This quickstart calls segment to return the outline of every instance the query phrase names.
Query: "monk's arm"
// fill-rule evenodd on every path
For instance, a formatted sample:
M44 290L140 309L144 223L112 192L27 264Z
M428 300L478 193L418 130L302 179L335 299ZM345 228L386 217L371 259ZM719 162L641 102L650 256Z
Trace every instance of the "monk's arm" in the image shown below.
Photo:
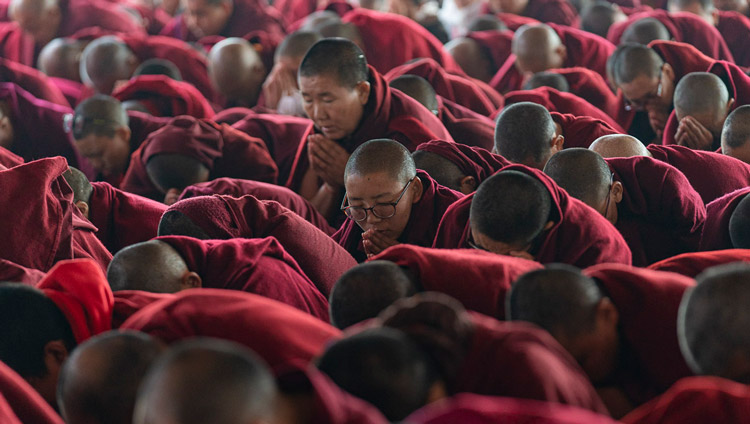
M299 194L311 203L319 213L328 219L335 214L340 204L343 195L342 188L332 186L326 183L322 183L316 172L310 167L305 173L302 179L300 187Z

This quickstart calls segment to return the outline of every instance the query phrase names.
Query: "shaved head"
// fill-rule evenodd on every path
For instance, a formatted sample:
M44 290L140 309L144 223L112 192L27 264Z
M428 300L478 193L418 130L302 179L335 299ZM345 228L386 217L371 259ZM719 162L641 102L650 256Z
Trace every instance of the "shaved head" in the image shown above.
M529 78L522 88L525 90L531 90L540 87L550 87L562 92L570 92L570 87L568 82L564 76L558 73L544 72L535 73L531 78Z
M148 369L156 360L162 351L162 345L150 336L142 333L112 331L90 339L78 347L64 364L58 384L58 403L66 423L73 424L89 424L96 423L131 424L137 390Z
M361 145L353 152L348 161L345 170L344 181L348 180L353 175L366 176L368 175L382 173L399 182L405 184L416 175L416 167L409 151L405 146L393 140L387 139L376 139L365 142Z
M733 101L725 84L717 75L706 72L694 72L681 78L675 89L674 98L675 113L678 121L687 116L691 116L712 133L715 141L709 150L716 150L719 146L723 125Z
M563 64L567 55L566 49L557 33L549 25L543 24L536 24L534 25L525 25L518 29L515 33L512 44L512 51L516 56L516 66L521 73L535 73L544 71L550 69L563 67Z
M598 211L600 205L605 202L609 191L611 179L611 171L604 159L597 153L588 149L578 148L571 148L559 152L552 156L544 168L544 172L572 196L580 200Z
M276 50L275 53L275 61L279 61L281 57L296 58L300 61L307 51L318 41L323 38L319 33L310 31L303 31L299 30L287 35Z
M81 81L80 72L80 62L83 51L86 46L86 42L82 41L65 38L56 38L49 42L40 52L37 63L37 68L48 76L62 78L74 81Z
M62 18L62 12L60 8L58 0L11 0L8 9L8 15L14 21L28 34L33 38L36 45L43 46L55 38L59 29Z
M588 148L597 153L604 158L623 157L645 156L650 157L652 156L644 144L639 140L633 136L622 134L615 134L602 136L595 140Z
M462 181L466 176L460 168L456 164L444 157L436 153L422 150L416 150L412 155L417 169L423 170L426 172L441 185L462 192Z
M750 133L750 104L736 108L732 113L730 113L724 123L721 136L722 153L750 163Z
M208 72L214 89L229 100L245 106L254 106L257 102L264 80L268 72L260 55L250 42L241 38L227 38L216 44L211 50L208 56Z
M151 424L162 423L185 424L211 423L218 424L241 424L257 422L273 422L277 395L276 383L267 365L252 351L233 343L212 339L194 339L176 345L151 369L139 391L133 420L133 424Z
M331 323L338 328L343 329L376 316L398 299L411 296L418 291L417 286L401 268L393 262L377 260L361 264L349 270L341 276L334 286L330 296Z
M332 11L328 10L323 10L321 11L316 11L308 15L304 20L300 30L308 31L317 32L319 27L323 26L329 23L341 22L340 16L336 13Z
M613 4L604 0L598 0L587 5L581 12L581 29L600 36L606 39L609 29L613 24L627 20L627 16L617 7Z
M189 270L184 260L179 253L168 244L157 240L152 240L130 246L119 251L113 258L107 270L107 278L113 291L128 290L139 290L157 293L174 293L181 290L181 279Z
M368 80L369 72L365 56L361 49L353 42L342 38L321 39L309 49L302 61L299 68L299 78L308 78L322 75L333 76L344 87L353 88L359 83Z
M189 217L177 210L169 210L164 213L160 220L158 228L158 236L180 235L187 236L203 240L207 240L212 238L198 225Z
M164 194L171 189L183 190L187 187L199 183L209 181L210 170L196 158L178 154L158 154L151 157L146 164L146 170L150 179L157 188Z
M750 196L745 195L743 199L738 203L735 209L732 213L729 222L729 234L734 248L742 249L746 249L750 248Z
M638 20L630 25L623 33L621 37L621 43L634 43L646 46L653 41L658 40L670 40L672 36L662 22L652 17L647 17Z
M137 77L141 75L164 75L175 81L183 81L182 76L180 71L174 63L166 59L152 58L141 63L135 70L132 77Z
M687 362L696 374L713 375L737 381L744 384L750 384L750 338L747 329L750 325L750 311L747 307L750 302L750 265L743 263L735 263L710 268L696 277L697 285L686 292L682 300L678 317L678 335L682 352Z
M484 31L504 31L508 29L504 22L494 15L490 14L485 14L477 17L469 24L467 28L467 32Z
M129 118L120 101L110 96L104 95L95 95L81 102L75 109L74 119L72 133L74 139L79 140L92 133L105 136L112 137L116 129L129 126Z
M484 82L489 82L502 64L498 64L494 63L491 56L480 43L473 39L466 37L461 37L453 40L446 44L445 48L466 74L473 78L478 79Z
M131 49L119 38L112 36L106 36L97 39L88 44L84 50L81 58L80 69L81 78L86 85L95 89L99 94L111 94L118 81L129 80L140 63Z
M437 95L434 89L427 80L419 76L406 74L398 77L392 80L388 85L392 88L398 89L417 101L435 114L437 115L439 109Z
M549 112L543 106L528 102L520 102L507 107L501 112L497 119L495 133L495 149L499 154L513 162L523 164L541 169L552 154L551 144L556 135L556 127Z
M664 61L654 50L644 45L636 44L621 44L613 54L616 58L613 64L613 75L615 84L619 86L624 83L630 83L640 76L644 75L649 78L658 78Z
M69 167L68 170L63 173L64 178L73 191L74 195L74 203L81 201L89 203L93 188L89 180L81 171L74 167Z

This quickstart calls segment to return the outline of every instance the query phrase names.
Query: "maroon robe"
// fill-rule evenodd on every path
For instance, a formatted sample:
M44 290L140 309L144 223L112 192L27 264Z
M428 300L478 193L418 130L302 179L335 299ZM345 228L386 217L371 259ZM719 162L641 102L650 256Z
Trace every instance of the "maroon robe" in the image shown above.
M186 82L176 81L164 75L143 75L133 78L113 92L111 96L123 102L130 100L136 100L143 104L153 116L171 116L188 115L198 118L210 119L215 113L209 101L192 85Z
M43 100L66 107L70 105L63 93L46 75L39 71L16 62L6 59L0 57L0 81L9 82L14 83L38 99Z
M35 269L27 268L4 259L0 259L0 281L21 283L26 285L35 286L46 274L43 272Z
M630 399L632 403L638 405L665 391L679 379L693 374L684 359L680 350L677 333L677 321L678 311L684 292L695 285L694 279L679 274L649 270L615 264L603 264L583 270L585 274L596 280L617 309L619 317L618 325L620 334L619 361L613 383L620 387Z
M587 116L575 116L571 114L563 114L555 112L551 112L552 119L561 130L561 134L565 138L564 143L564 148L577 147L588 148L596 139L602 136L621 133L607 122L602 120Z
M384 78L370 65L370 93L368 101L364 108L363 118L354 133L346 139L339 142L348 152L352 152L360 145L369 140L379 138L391 138L403 144L412 152L420 143L436 139L453 141L451 136L436 116L426 108L410 97L398 90L391 90ZM299 185L309 166L307 151L307 139L298 148L287 185L292 190L298 189Z
M541 22L557 24L563 26L568 26L573 27L577 20L578 14L574 6L569 2L565 0L529 0L527 5L521 15L535 19Z
M48 77L48 79L63 95L69 106L74 107L87 97L88 89L81 82L69 80L64 78L52 77Z
M113 329L119 329L125 321L145 307L153 303L161 300L174 298L176 294L168 293L155 293L137 290L123 290L114 292L114 301L113 320L112 325Z
M35 62L35 48L33 38L22 30L15 22L4 22L0 24L0 51L4 59L9 60L23 64L27 66L34 66Z
M475 146L490 150L494 147L494 140L495 124L493 120L470 110L458 104L438 96L437 100L439 105L438 116L445 127L451 135L457 144L463 144L471 146Z
M274 201L260 200L250 195L237 198L222 196L201 196L180 201L169 207L166 211L178 211L191 220L212 239L253 238L275 237L324 296L328 297L333 286L342 274L356 265L355 259L326 234L321 231L298 215Z
M563 76L568 83L570 88L569 92L577 96L582 98L614 119L622 128L626 128L632 118L631 114L625 110L623 100L621 94L614 94L605 79L599 74L589 69L581 67L572 67L570 68L551 69L546 72L554 73Z
M121 189L151 198L163 196L153 184L146 170L146 164L151 157L161 154L179 154L196 159L210 170L209 180L221 177L233 177L275 182L277 177L277 169L262 140L251 137L225 124L221 125L205 120L198 120L186 115L172 119L168 125L151 134L132 155L128 169L122 182Z
M431 245L442 217L448 207L456 201L464 197L461 193L440 185L425 172L418 169L417 176L422 182L423 188L422 197L418 202L413 204L407 224L398 240L401 243L427 247ZM345 248L354 258L361 262L367 259L362 243L362 235L363 231L353 219L347 219L332 237L335 241Z
M625 21L613 24L610 28L606 38L615 45L620 44L620 40L624 31L635 21L648 17L657 19L666 27L674 41L690 44L709 57L722 60L734 61L732 54L718 30L696 15L683 12L670 13L664 10L657 9L649 11L633 14Z
M697 250L706 217L705 206L700 196L693 188L685 176L677 169L663 162L646 157L607 158L606 160L614 175L614 181L619 181L623 186L622 201L609 207L617 207L618 219L615 225L628 244L633 255L633 264L637 266L645 266L674 255Z
M457 166L465 176L472 176L478 184L504 167L511 164L508 160L501 156L479 147L473 147L458 143L451 143L440 140L434 140L427 143L422 143L417 149L417 151L424 151L436 154L448 160Z
M492 67L492 71L496 73L506 62L512 54L512 42L514 35L513 31L509 30L488 30L484 31L476 31L468 33L466 37L476 41L482 48L489 59Z
M117 4L104 1L66 0L58 0L62 14L60 26L55 37L68 37L83 29L94 27L98 27L102 30L132 35L146 35L145 29L137 22L135 18Z
M10 168L24 163L24 159L7 149L0 146L0 165L6 168Z
M162 214L168 208L164 204L136 195L122 191L105 182L92 182L93 190L89 202L89 211L88 218L98 229L96 236L113 254L121 249L134 244L145 241L157 236L158 225Z
M693 72L705 72L717 61L702 52L692 45L684 42L656 40L649 43L649 47L653 49L665 62L670 64L674 71L675 75L675 86L683 76Z
M706 269L711 267L734 262L750 262L750 250L746 249L728 249L722 250L686 253L662 260L649 266L649 269L672 272L688 276L694 278Z
M489 116L504 106L504 100L502 96L484 82L468 77L448 73L433 58L421 58L393 68L384 76L386 80L391 81L402 75L415 75L423 78L429 82L439 96L468 108L484 116Z
M434 249L405 244L391 247L375 256L372 260L387 260L409 270L416 278L420 287L425 291L434 291L446 294L460 301L466 309L481 313L501 320L505 320L505 297L515 280L525 273L544 267L539 263L519 258L498 255L475 249Z
M732 54L735 63L740 66L745 67L750 66L750 53L746 47L747 40L750 39L750 19L738 12L730 11L717 10L718 16L718 21L716 25L717 30L722 36Z
M550 218L554 223L553 227L546 232L538 251L533 254L536 260L544 264L555 262L565 263L583 268L605 262L620 263L630 265L632 261L631 252L621 234L605 218L582 202L570 196L541 171L520 165L511 165L502 169L522 172L539 180L549 191L552 203ZM447 209L438 229L433 247L442 248L457 248L470 247L467 243L470 233L469 214L473 193L456 202Z
M259 295L287 304L322 320L328 323L328 301L300 268L298 264L274 237L251 239L212 240L205 241L183 236L163 236L156 239L169 245L178 252L192 272L196 272L202 278L202 287L242 291Z
M746 187L727 194L709 203L706 207L706 218L702 237L700 243L700 250L705 251L729 249L733 249L729 231L729 222L734 211L738 205L750 191L750 187Z
M697 151L683 146L671 145L667 146L652 144L647 147L653 158L668 163L682 172L693 187L700 195L706 205L716 199L736 190L750 186L750 165L735 158L718 153L705 151Z
M285 368L291 363L305 366L324 351L327 344L341 338L339 330L324 322L285 304L260 296L242 292L210 289L191 289L148 305L128 319L120 328L144 332L169 343L198 336L225 339L242 344L252 349L276 371Z
M0 394L8 404L18 419L18 423L57 424L63 424L63 420L54 410L29 383L4 363L0 362ZM15 424L12 422L2 421L7 424Z

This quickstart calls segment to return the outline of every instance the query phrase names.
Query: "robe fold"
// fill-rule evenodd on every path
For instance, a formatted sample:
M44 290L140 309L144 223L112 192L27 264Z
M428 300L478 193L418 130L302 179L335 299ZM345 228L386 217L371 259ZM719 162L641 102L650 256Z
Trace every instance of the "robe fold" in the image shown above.
M728 249L721 250L686 253L662 260L649 266L648 269L673 272L694 278L706 269L711 267L734 262L750 262L750 250L744 249Z
M16 282L32 286L36 286L37 283L43 279L46 274L43 272L35 269L27 268L4 259L0 259L0 281L11 282Z
M14 414L19 419L18 423L53 424L63 424L63 420L30 384L4 363L0 362L0 394L7 402Z
M458 143L451 143L440 140L435 140L421 144L416 151L424 151L436 154L448 160L457 166L465 176L472 176L478 184L505 166L509 165L512 163L500 155L492 153L479 147L473 147Z
M215 114L212 105L191 83L173 80L165 75L142 75L131 79L112 93L112 97L124 102L130 100L138 101L148 109L151 115L175 117L181 115L189 115L198 118L211 118Z
M495 124L493 120L470 110L458 104L438 96L437 100L439 105L438 115L441 121L458 145L462 144L484 148L490 150L494 147L494 140Z
M560 75L569 83L570 93L582 98L614 119L622 128L626 128L632 118L631 114L625 110L623 100L621 94L614 94L605 79L599 74L589 69L581 67L571 67L567 68L551 69L546 72L548 72Z
M750 66L750 53L746 47L747 40L750 39L750 19L738 12L733 11L715 10L718 14L718 20L716 24L716 28L726 43L728 48L732 54L735 63L740 66L745 67Z
M17 62L0 57L0 81L14 83L38 99L66 107L70 107L70 104L60 89L43 73L33 68L29 67Z
M564 148L577 147L587 148L598 138L605 135L620 134L617 128L602 120L588 116L576 116L566 113L551 112L552 119L555 123L559 127L564 138Z
M727 194L709 203L706 207L706 217L702 237L700 241L700 251L707 251L729 249L733 248L729 230L729 225L731 217L738 205L750 191L750 187L746 187Z

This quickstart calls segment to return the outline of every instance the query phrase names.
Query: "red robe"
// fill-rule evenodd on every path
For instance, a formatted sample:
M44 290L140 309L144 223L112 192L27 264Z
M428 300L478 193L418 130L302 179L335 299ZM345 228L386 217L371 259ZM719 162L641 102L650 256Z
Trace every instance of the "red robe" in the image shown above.
M52 77L48 77L48 81L56 87L63 95L69 106L74 107L83 100L88 97L88 90L81 82L69 80L64 78Z
M609 262L631 265L632 259L631 252L621 234L605 218L582 202L570 196L541 171L520 165L511 165L502 169L522 172L539 180L549 191L552 202L550 219L555 224L546 233L538 251L534 255L535 259L543 264L557 262L583 267ZM473 193L456 202L447 209L438 229L433 247L442 248L458 248L469 247L467 243L470 233L469 214Z
M180 212L190 219L212 239L255 238L275 237L324 296L328 297L333 286L342 274L356 265L355 259L328 236L298 215L274 201L260 200L250 195L237 198L222 196L208 196L196 197L177 202L166 210Z
M535 19L541 22L558 24L559 25L572 27L577 20L578 14L574 6L569 2L565 0L529 0L527 5L521 15Z
M692 252L683 254L668 258L653 264L648 267L650 269L678 273L689 277L694 278L706 269L715 266L735 262L750 262L750 250L744 249L729 249L725 250L720 250L700 252Z
M59 4L62 12L61 23L55 37L68 37L83 29L94 27L98 27L102 30L132 35L146 35L146 31L135 18L117 4L103 1L69 0L60 0Z
M112 325L113 329L119 329L125 321L145 307L153 303L161 300L174 298L175 294L169 293L155 293L137 290L124 290L114 292L114 304Z
M563 114L555 112L549 112L553 120L560 128L564 139L564 148L579 147L588 148L596 139L602 136L621 133L607 122L602 120L587 116L575 116L571 114Z
M328 323L328 303L326 299L300 268L298 264L274 237L251 239L212 240L205 241L183 236L165 236L155 239L168 244L178 252L192 272L196 272L202 278L202 287L242 291L259 295L287 304L322 320Z
M0 165L6 168L10 168L24 163L24 159L7 149L0 147Z
M702 237L700 243L700 250L705 251L729 249L733 249L729 231L729 224L732 214L738 205L750 191L750 187L746 187L727 194L709 203L706 207L706 218Z
M5 60L9 60L23 64L27 66L34 66L35 62L35 50L33 38L22 30L15 22L4 22L0 24L0 52Z
M735 63L739 66L746 67L750 66L750 53L746 47L747 40L750 39L750 19L740 13L733 11L729 11L717 10L718 14L718 20L716 27L723 38L732 54Z
M747 385L713 376L686 377L676 383L664 394L639 408L622 418L622 422L629 424L665 424L669 423L698 424L711 422L720 423L735 423L742 422L750 413L750 389Z
M181 292L169 298L152 303L135 314L122 325L120 329L142 331L169 343L198 336L225 339L242 344L252 349L277 372L291 363L306 365L323 352L327 344L341 338L339 330L324 322L285 304L253 294L235 291L204 289L193 289Z
M63 424L63 420L54 410L29 383L4 363L0 362L0 394L4 399L20 423L51 424ZM0 415L0 421L6 424L15 424L12 422L1 420L4 416Z
M702 52L692 45L685 42L656 40L649 43L649 47L653 49L665 62L670 64L674 71L675 75L675 86L683 76L693 72L705 72L717 61Z
M473 147L458 143L451 143L440 140L435 140L421 144L416 151L424 151L436 154L448 160L457 166L465 176L473 176L478 185L487 178L504 167L511 164L508 160L501 156L479 147Z
M26 285L35 286L46 274L43 272L35 269L27 268L4 259L0 259L0 281L13 282L21 283Z
M589 69L581 67L572 67L570 68L551 69L546 72L558 74L564 77L568 83L570 88L569 92L585 100L614 119L622 128L626 128L632 118L631 114L625 111L624 105L621 94L614 94L603 76Z
M667 146L651 144L647 147L653 158L668 163L682 172L687 178L692 186L700 195L706 205L712 201L726 194L745 187L750 186L750 165L732 157L713 152L693 150L683 146L671 145Z
M390 138L404 144L411 152L421 143L436 139L453 141L451 136L436 116L426 108L410 97L398 90L391 90L384 78L370 65L370 76L369 81L371 85L369 100L365 106L362 120L357 129L350 137L339 142L348 152L352 152L360 145L369 140L379 138ZM307 139L298 148L287 185L292 190L298 189L299 185L309 166L307 154Z
M495 124L493 120L470 110L458 104L438 96L439 111L438 116L445 127L451 135L457 144L463 144L471 146L475 146L490 150L494 147L494 140Z
M422 197L417 203L413 204L407 224L398 240L401 243L427 247L431 245L442 217L448 207L456 201L464 197L461 193L440 185L425 172L418 169L417 176L422 182L423 188ZM362 243L362 235L363 231L355 221L347 218L337 232L331 237L342 246L356 259L361 263L367 259Z
M408 416L404 422L415 424L447 424L462 423L469 424L492 423L511 423L516 424L527 423L574 424L582 423L597 424L615 424L614 420L605 415L592 412L584 409L562 404L504 397L484 396L466 393L462 393L427 405Z
M209 180L221 177L231 177L253 179L270 182L276 182L278 169L270 156L263 141L249 136L225 124L221 125L205 120L200 120L187 116L182 116L174 119L166 126L151 134L131 156L129 167L122 182L121 189L151 198L163 196L153 184L146 171L146 164L151 157L160 154L179 154L196 159L210 170Z
M476 31L468 33L466 37L476 41L483 49L487 57L491 60L491 64L493 72L497 72L512 54L512 42L514 35L513 31L509 30L489 30L485 31Z
M6 59L0 57L0 81L9 82L14 83L38 99L43 100L66 107L70 106L69 102L58 87L49 80L46 75L39 71L16 62Z
M468 108L484 116L489 116L504 106L504 100L502 96L484 82L468 77L448 73L433 58L423 58L392 68L385 76L386 80L391 81L402 75L415 75L423 78L429 82L439 96Z
M622 389L634 404L641 404L666 390L679 379L693 374L684 359L680 350L677 334L677 322L678 310L685 291L694 286L696 282L691 278L673 273L648 270L614 264L604 264L585 269L584 273L597 281L619 312L620 352L620 360L613 382Z
M122 191L105 182L92 182L93 189L89 203L89 213L88 220L98 228L96 236L113 254L125 247L148 240L157 236L158 225L162 214L168 208L164 204L136 195Z
M123 102L129 100L136 100L143 104L153 116L170 116L189 115L194 117L207 119L213 117L214 111L209 101L192 85L186 82L176 81L164 75L143 75L131 79L112 93L113 97Z
M410 245L396 245L375 256L372 260L387 260L409 270L416 278L420 287L425 291L442 292L460 301L466 309L481 313L501 320L505 320L505 297L515 279L528 272L542 268L542 264L524 259L498 255L475 249L462 249L456 250L427 248Z
M623 33L632 23L643 18L650 17L659 20L667 29L674 41L690 44L709 57L722 60L734 61L732 54L718 30L696 15L683 12L670 13L660 8L631 15L626 21L616 23L611 26L606 38L615 45L619 45Z

